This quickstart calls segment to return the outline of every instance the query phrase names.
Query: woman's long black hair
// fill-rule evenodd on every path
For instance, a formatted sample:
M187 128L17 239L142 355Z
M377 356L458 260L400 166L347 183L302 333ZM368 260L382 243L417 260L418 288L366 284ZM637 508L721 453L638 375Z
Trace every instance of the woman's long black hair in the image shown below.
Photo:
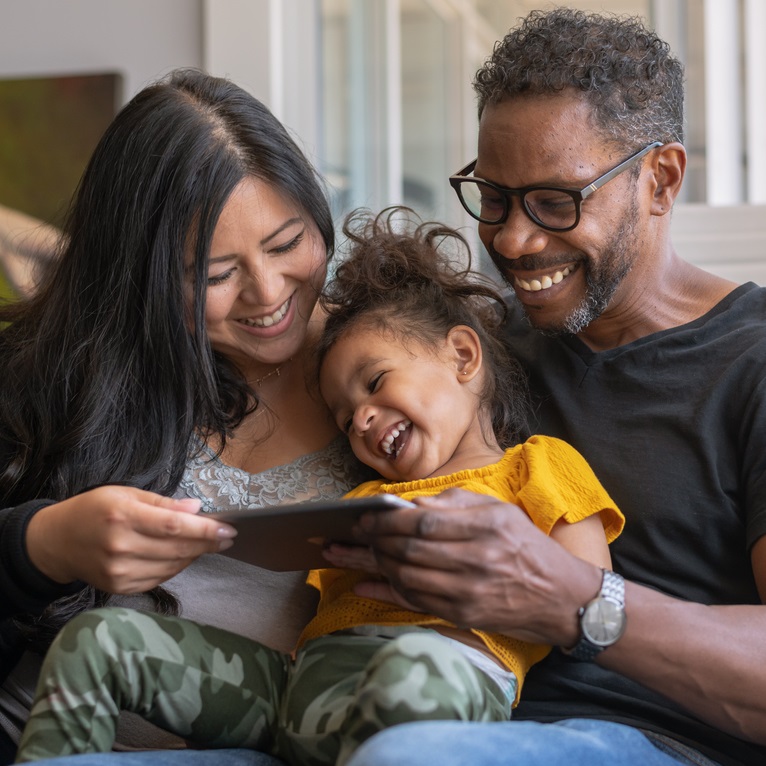
M121 110L100 141L81 180L69 212L56 262L32 299L0 309L0 363L4 371L0 405L0 502L4 508L34 498L64 499L94 486L118 482L172 495L181 479L193 433L218 436L221 442L256 404L256 397L236 368L209 347L204 320L208 252L216 222L233 189L246 177L256 177L276 189L314 220L330 255L334 245L333 223L325 194L316 173L285 129L263 104L231 82L193 70L179 70L140 92Z

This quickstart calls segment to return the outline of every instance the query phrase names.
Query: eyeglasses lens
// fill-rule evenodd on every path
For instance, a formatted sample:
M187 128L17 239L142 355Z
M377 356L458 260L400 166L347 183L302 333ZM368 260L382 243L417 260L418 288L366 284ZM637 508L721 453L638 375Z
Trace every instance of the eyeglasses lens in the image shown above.
M544 225L552 229L564 229L574 226L577 220L577 210L575 200L567 194L554 189L536 189L526 193L524 198L525 204L531 216Z
M567 229L575 225L577 218L577 208L574 198L556 189L536 189L526 192L523 197L525 208L532 219L546 227L553 229ZM490 185L479 181L462 181L459 186L461 199L468 211L477 219L488 224L499 223L506 218L510 202L509 195L505 195Z
M480 182L464 181L459 186L460 195L464 205L470 214L484 223L496 223L502 220L506 214L506 201L502 194L489 185Z

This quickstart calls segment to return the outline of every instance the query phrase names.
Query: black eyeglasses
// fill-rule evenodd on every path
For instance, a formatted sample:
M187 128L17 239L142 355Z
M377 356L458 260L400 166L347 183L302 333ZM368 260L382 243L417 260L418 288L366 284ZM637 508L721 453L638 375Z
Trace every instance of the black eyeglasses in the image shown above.
M475 219L485 224L496 225L506 221L510 211L511 197L518 196L528 217L542 228L553 231L567 231L575 228L580 222L582 201L642 158L653 149L663 145L662 142L653 142L628 158L580 190L542 186L531 186L515 189L503 187L482 179L470 176L476 165L476 159L450 178L449 181L466 211Z

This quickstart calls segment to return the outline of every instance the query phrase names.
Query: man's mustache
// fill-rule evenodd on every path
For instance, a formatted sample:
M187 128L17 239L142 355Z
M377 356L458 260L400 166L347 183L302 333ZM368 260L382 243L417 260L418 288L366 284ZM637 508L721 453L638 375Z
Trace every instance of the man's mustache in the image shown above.
M524 255L517 258L506 258L498 252L491 246L488 251L491 258L499 269L511 271L548 271L557 270L585 260L583 253L572 253L542 256L536 255Z

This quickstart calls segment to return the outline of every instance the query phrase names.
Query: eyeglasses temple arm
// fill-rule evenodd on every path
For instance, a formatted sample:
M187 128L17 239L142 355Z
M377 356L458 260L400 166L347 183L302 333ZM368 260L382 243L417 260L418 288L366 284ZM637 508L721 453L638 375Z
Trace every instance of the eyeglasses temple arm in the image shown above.
M663 145L662 142L656 141L646 147L634 155L630 157L583 189L581 193L584 199L598 189L618 175L630 166L642 158L652 150Z

